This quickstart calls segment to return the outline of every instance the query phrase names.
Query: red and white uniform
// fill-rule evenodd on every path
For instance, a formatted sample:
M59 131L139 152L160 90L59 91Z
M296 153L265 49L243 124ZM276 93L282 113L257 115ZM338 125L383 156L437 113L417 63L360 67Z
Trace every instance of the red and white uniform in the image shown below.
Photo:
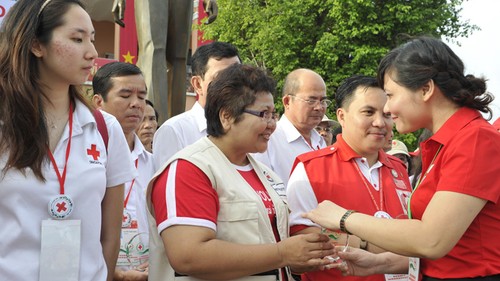
M291 235L310 226L320 227L300 215L317 207L318 203L328 199L347 209L353 209L364 214L373 215L380 211L384 211L393 218L407 218L407 200L411 193L411 189L406 168L400 160L381 151L379 153L378 162L369 168L365 159L352 150L339 134L336 144L323 149L298 156L287 187L287 193L288 203L291 210L290 219ZM340 270L328 270L324 271L309 272L302 276L304 280L385 280L384 275L375 275L367 277L342 277Z
M216 225L219 208L219 199L216 191L207 177L200 169L193 164L185 160L180 159L173 162L158 178L154 185L160 187L166 186L166 188L154 188L152 193L153 203L159 233L169 226L176 225L188 225L208 227L216 231ZM274 205L267 191L250 164L247 166L234 166L246 181L255 191L261 198L268 212L270 222L273 227L277 241L281 240L277 234L275 215L276 217L276 212ZM166 192L169 188L173 190L175 197L166 196ZM175 166L175 170L169 168Z
M437 191L450 191L465 194L487 200L487 203L452 250L445 256L437 260L421 259L421 271L423 275L438 278L467 278L500 274L500 218L500 135L477 111L467 108L463 108L458 111L428 140L421 144L423 171L427 171L440 146L442 146L430 170L425 176L411 197L410 206L412 218L421 219L430 200Z
M205 227L214 230L217 239L239 244L255 244L274 243L288 237L288 208L275 191L273 185L282 185L282 181L267 167L259 163L248 154L250 165L242 167L233 165L214 143L207 138L203 138L182 150L173 157L158 171L149 184L146 198L149 212L150 234L150 265L149 275L150 279L171 281L176 279L174 270L171 266L160 235L163 230L174 225L189 225ZM252 276L253 280L269 280L277 277L272 273L264 276ZM199 280L188 276L181 280ZM246 276L237 280L248 280ZM285 270L280 270L284 275Z
M82 102L76 101L73 119L73 132L70 155L67 164L67 172L65 184L65 193L71 197L74 203L74 209L69 219L81 220L81 243L79 280L83 281L106 280L107 270L100 241L101 231L101 202L107 188L125 183L135 177L136 173L121 126L113 116L102 111L108 129L109 139L107 153L102 137L98 131L94 115ZM47 182L40 182L29 169L24 175L19 170L11 169L0 178L0 236L2 240L0 244L0 280L38 280L41 243L41 221L49 219L48 204L60 191L60 185L52 164L47 159L42 169ZM69 126L67 125L53 154L61 174L64 167L65 154L69 135ZM6 155L0 155L0 170L5 167Z

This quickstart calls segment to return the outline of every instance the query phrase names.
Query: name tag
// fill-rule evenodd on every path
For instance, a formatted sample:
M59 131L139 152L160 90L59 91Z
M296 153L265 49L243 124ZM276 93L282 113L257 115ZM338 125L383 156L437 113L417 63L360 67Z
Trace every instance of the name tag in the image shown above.
M40 268L39 281L79 281L80 252L81 246L81 220L42 220L41 243Z
M149 255L149 250L142 241L147 241L148 237L145 233L139 233L137 228L122 228L119 254L117 263L117 267L125 270L129 270L134 268L148 261Z

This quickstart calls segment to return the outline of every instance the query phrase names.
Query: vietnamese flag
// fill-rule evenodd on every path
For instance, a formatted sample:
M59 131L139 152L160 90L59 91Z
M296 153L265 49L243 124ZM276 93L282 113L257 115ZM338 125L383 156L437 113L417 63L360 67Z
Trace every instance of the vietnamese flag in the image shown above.
M119 36L120 40L119 45L119 56L118 60L122 62L128 62L126 63L136 64L137 62L138 46L136 28L134 9L134 0L127 0L126 3L123 22L124 22L125 26L124 28L120 27L119 29L120 31Z

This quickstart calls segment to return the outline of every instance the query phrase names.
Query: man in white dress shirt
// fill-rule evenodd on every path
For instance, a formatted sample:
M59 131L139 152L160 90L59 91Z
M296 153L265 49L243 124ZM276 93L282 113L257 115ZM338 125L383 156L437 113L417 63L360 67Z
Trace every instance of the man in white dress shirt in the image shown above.
M296 69L287 75L284 83L282 100L284 107L284 114L277 123L277 128L270 138L267 151L263 153L258 153L253 156L274 170L285 184L282 190L276 190L281 196L285 196L285 189L290 173L291 169L296 157L300 154L322 148L326 146L325 141L315 129L321 121L325 113L326 109L332 102L326 98L326 86L324 81L320 75L313 71L308 69Z
M223 42L215 42L199 47L193 55L191 64L193 76L190 81L198 97L197 101L190 110L169 119L164 123L160 127L155 134L153 141L154 162L157 169L161 168L166 161L178 151L207 135L206 130L207 126L204 109L208 86L218 72L235 63L241 63L237 49L231 44Z
M93 79L94 95L93 100L95 104L103 110L115 116L122 128L131 153L131 157L138 172L138 177L125 184L124 205L120 250L113 280L148 280L147 268L149 251L148 244L148 229L146 211L145 192L148 183L155 171L152 155L145 149L141 141L135 132L142 122L146 105L146 98L147 92L145 80L141 71L137 66L122 62L114 62L105 65L99 69Z

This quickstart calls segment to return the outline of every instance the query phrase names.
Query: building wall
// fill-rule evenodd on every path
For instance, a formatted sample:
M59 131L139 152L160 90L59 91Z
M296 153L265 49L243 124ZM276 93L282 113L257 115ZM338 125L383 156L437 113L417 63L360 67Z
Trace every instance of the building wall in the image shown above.
M117 59L114 53L115 28L115 24L113 22L105 21L93 21L93 24L96 31L95 40L95 46L97 50L99 57L104 58L113 58Z

